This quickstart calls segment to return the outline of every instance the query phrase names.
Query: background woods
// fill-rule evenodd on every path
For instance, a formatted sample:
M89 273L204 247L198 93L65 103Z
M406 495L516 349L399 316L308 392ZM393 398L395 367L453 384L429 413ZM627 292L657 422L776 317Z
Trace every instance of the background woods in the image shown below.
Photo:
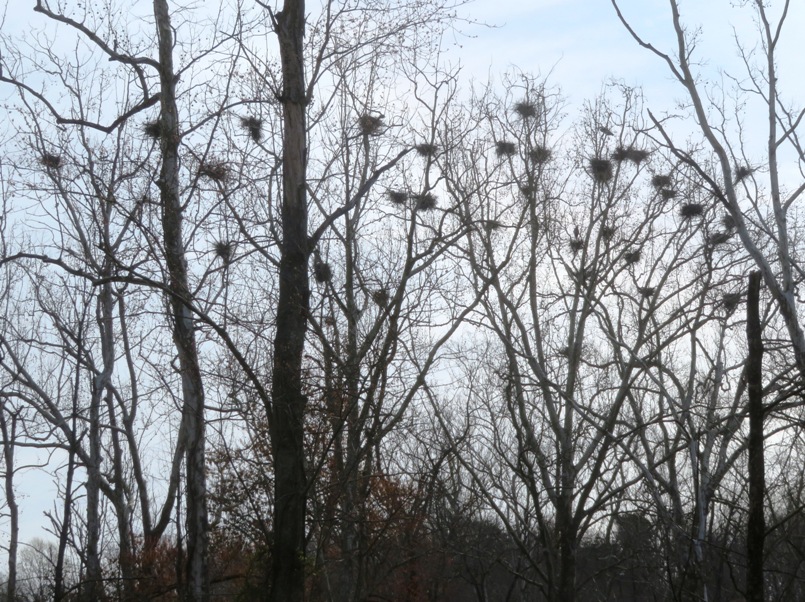
M802 110L789 95L777 55L789 4L751 2L757 37L737 38L745 72L710 86L699 71L695 39L676 0L670 0L669 50L644 36L629 11L611 2L627 36L669 70L683 98L673 114L649 105L640 90L617 82L572 111L556 82L516 69L472 86L448 59L447 42L463 24L463 5L440 2L231 2L218 7L182 7L163 0L120 6L35 2L28 34L4 29L0 37L0 83L6 108L1 162L0 415L3 541L2 600L188 599L357 600L790 600L803 598L801 424L805 347L799 311ZM36 535L21 527L33 486L52 497ZM741 120L746 106L763 116L760 147L755 124Z

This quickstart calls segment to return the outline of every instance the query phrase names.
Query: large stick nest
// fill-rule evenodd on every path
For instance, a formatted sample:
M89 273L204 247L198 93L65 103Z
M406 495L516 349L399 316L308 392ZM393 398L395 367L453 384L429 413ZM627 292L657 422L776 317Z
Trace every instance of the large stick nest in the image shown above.
M516 146L514 143L507 141L496 141L496 152L497 156L513 156L516 152Z
M261 141L263 133L263 120L253 116L241 117L241 127L245 129L249 135L254 141L259 143Z
M514 110L521 118L526 119L534 118L537 114L537 109L536 105L528 101L524 100L517 102L514 106Z
M358 119L358 124L361 134L368 136L376 135L380 133L383 125L383 120L381 116L367 114L363 114Z
M434 209L437 205L437 200L435 196L429 193L421 193L423 194L414 195L411 197L415 204L415 208L418 210L428 211Z
M541 146L537 146L529 152L529 157L531 161L537 164L543 164L547 162L551 159L552 153L553 152L549 149Z
M43 152L40 157L40 162L45 168L52 169L60 169L62 166L62 159L60 155L55 154L47 152Z
M612 162L608 159L597 157L589 158L589 166L592 177L597 181L602 183L607 182L613 177L613 171Z

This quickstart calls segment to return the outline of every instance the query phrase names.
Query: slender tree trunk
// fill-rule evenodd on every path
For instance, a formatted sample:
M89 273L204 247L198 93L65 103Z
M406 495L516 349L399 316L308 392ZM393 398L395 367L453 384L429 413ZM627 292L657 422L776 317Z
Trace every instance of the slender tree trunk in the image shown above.
M346 459L340 476L342 489L342 517L341 521L343 570L340 576L340 599L349 602L360 599L364 589L363 578L363 501L360 473L360 455L362 424L360 420L359 389L360 368L358 354L358 311L355 295L355 230L352 218L348 213L345 224L345 299L347 324L346 357L343 384L345 388L343 394L346 401Z
M87 530L86 563L87 567L86 582L82 590L83 599L90 600L103 599L102 572L99 547L101 528L100 505L101 471L101 410L104 393L109 390L114 366L114 343L113 320L114 301L110 283L102 285L97 302L96 315L100 335L102 362L102 371L93 379L89 423L89 444L90 464L87 468ZM110 275L109 266L105 266L102 276Z
M207 569L208 524L206 502L204 392L197 350L192 313L189 305L191 300L182 230L182 210L179 194L179 133L175 86L177 79L173 65L173 35L167 0L153 0L159 47L159 66L161 101L160 123L163 134L161 138L162 164L158 182L161 197L163 237L169 278L169 288L174 340L180 365L183 402L182 425L186 443L186 529L187 543L186 590L185 597L189 600L206 600L209 592L209 577Z
M285 0L283 10L275 15L275 29L278 37L282 69L283 87L280 99L283 109L283 194L281 210L282 228L281 254L279 270L279 295L273 361L271 406L268 410L271 417L270 432L275 467L274 534L272 561L272 583L270 599L277 602L298 602L304 598L305 522L307 477L305 472L303 430L306 398L302 390L302 361L309 303L309 290L306 179L307 161L306 98L303 46L305 15L305 0Z
M56 562L54 570L54 600L59 601L65 597L64 571L67 547L71 530L72 515L74 502L72 493L76 462L76 456L75 451L71 449L68 458L67 470L64 488L64 497L62 501L63 516L59 531L59 537ZM87 583L81 588L81 600L90 600L98 594L93 590L93 585L98 583L97 579L91 580L89 567L86 578ZM73 432L75 433L76 421L74 416L73 423ZM87 565L90 565L89 551L87 553Z
M572 499L566 490L560 497L556 518L558 531L559 559L558 591L557 602L571 602L576 599L576 589L575 582L577 535L572 515Z
M54 599L57 601L62 599L64 595L64 570L66 554L71 528L73 505L73 485L76 463L76 448L71 446L68 453L67 472L64 487L64 493L62 503L63 515L59 531L59 537L56 564L54 574ZM75 435L78 431L79 412L78 407L80 392L80 384L82 377L82 372L78 367L75 371L75 378L72 396L71 413L71 432ZM77 348L84 349L84 324L82 320L77 339ZM82 596L87 590L82 586ZM85 561L90 564L89 558ZM89 498L89 486L87 489ZM90 590L89 595L93 594Z
M16 599L17 563L19 532L19 507L17 502L13 483L15 471L14 464L14 443L16 435L16 418L15 414L9 414L10 421L6 420L5 406L0 405L0 432L3 442L4 480L7 511L9 518L9 539L7 551L8 555L8 573L6 587L6 598L12 602Z
M763 354L762 329L759 308L759 294L761 282L761 273L757 271L750 273L747 302L747 330L748 352L746 367L746 373L748 397L749 433L748 447L749 461L749 511L747 531L747 602L764 602L763 562L765 527L764 507L765 481L763 420L764 416L762 386L762 358Z
M100 593L98 589L102 578L99 552L100 532L100 481L101 477L100 430L100 420L99 413L101 401L101 391L98 387L102 376L98 376L93 384L93 389L90 402L89 433L89 449L90 463L86 468L87 472L86 491L86 524L87 532L86 555L86 578L82 590L82 598L88 600L99 599Z

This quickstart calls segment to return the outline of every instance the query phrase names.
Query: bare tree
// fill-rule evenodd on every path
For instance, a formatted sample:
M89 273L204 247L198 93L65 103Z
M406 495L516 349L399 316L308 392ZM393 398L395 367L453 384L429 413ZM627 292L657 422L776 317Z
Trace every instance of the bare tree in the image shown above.
M804 109L788 100L787 75L780 69L780 54L792 8L790 1L771 2L753 1L739 4L733 10L750 12L755 26L755 36L734 38L741 63L735 72L727 72L722 86L710 84L696 57L697 32L685 22L679 1L669 0L674 47L666 50L642 35L616 0L611 2L625 28L637 43L663 61L685 94L686 106L680 118L693 122L701 141L700 151L680 142L672 129L673 120L649 113L660 142L696 173L700 186L711 194L711 203L724 208L746 254L760 274L784 329L788 353L777 344L770 345L778 355L774 361L776 370L766 370L761 384L747 371L758 363L747 360L746 378L753 388L749 403L756 406L758 397L772 392L773 397L751 421L749 441L755 450L763 448L763 435L758 439L758 427L771 418L771 431L782 432L791 427L791 416L801 412L789 397L800 390L805 372L805 342L796 292L802 280L798 231L800 215L796 204L805 189L800 173L804 154L799 140ZM747 597L760 600L765 586L757 578L762 555L754 554L747 562ZM757 493L759 458L757 451L751 453L750 488ZM765 341L774 341L778 318L762 320ZM748 521L756 526L763 511L750 501L754 518ZM765 116L760 122L743 121L743 112ZM749 357L757 359L764 342L757 340ZM793 445L796 440L796 428L780 437ZM762 537L756 527L749 527L754 546ZM704 159L704 151L716 157L713 164ZM753 330L762 328L756 319ZM775 498L770 491L767 500Z
M447 177L452 194L462 201L462 218L475 226L465 245L474 286L491 282L477 321L489 332L474 343L460 396L476 400L479 414L469 412L460 427L484 444L468 447L465 464L497 516L516 538L546 599L568 600L579 594L585 583L577 580L579 543L597 532L599 523L634 511L628 492L666 469L678 451L690 449L689 469L696 475L698 462L705 459L701 474L710 475L709 456L722 428L725 454L737 427L707 427L707 452L698 448L701 426L690 423L669 440L669 432L659 439L667 449L661 454L649 444L657 415L669 410L682 423L694 415L699 333L710 332L723 316L721 296L730 290L727 278L735 266L734 256L715 249L730 245L730 235L721 232L717 214L705 209L695 188L687 185L690 168L660 155L641 131L639 93L623 88L620 103L603 100L591 105L569 144L558 138L557 99L544 84L527 79L511 82L505 98L486 97L476 102L480 113L457 148L465 150L448 159ZM721 379L723 341L703 351ZM725 401L719 397L700 398L712 416ZM722 476L735 458L727 454L715 474ZM674 380L680 368L691 374L687 382ZM699 510L707 516L707 497L699 498ZM702 489L711 495L716 482L706 482ZM687 339L692 354L687 364L684 343ZM706 533L706 519L693 529ZM684 520L673 528L691 529Z
M662 141L676 157L697 172L703 186L728 213L743 246L760 271L785 323L798 369L805 376L805 339L797 310L795 289L802 276L790 223L796 202L805 189L805 184L785 179L787 156L795 167L804 160L798 132L805 112L792 106L784 97L784 83L780 79L777 54L790 8L789 0L769 4L758 0L746 3L753 8L757 32L756 41L736 40L745 70L743 74L731 74L726 81L735 83L732 90L722 90L723 95L708 94L696 70L695 55L695 36L684 23L678 1L670 0L671 20L676 46L673 50L664 51L643 38L632 26L616 0L611 0L619 18L636 42L661 59L684 90L688 101L688 116L694 119L706 147L717 159L713 165L701 160L701 156L675 141L668 122L648 113ZM765 116L764 126L766 143L762 153L753 152L748 146L750 134L737 111L733 112L725 100L719 99L732 99L734 107L747 100ZM771 211L764 210L766 197L771 200Z

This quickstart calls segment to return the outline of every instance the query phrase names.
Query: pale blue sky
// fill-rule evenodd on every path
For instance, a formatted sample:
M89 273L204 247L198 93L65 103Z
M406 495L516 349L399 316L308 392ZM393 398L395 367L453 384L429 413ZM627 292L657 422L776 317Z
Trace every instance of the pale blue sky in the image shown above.
M627 84L644 87L649 103L667 103L671 108L673 98L680 95L679 86L672 83L669 71L660 59L638 46L621 24L609 0L476 0L467 9L476 20L499 25L495 29L471 28L475 37L464 42L461 55L467 70L484 79L488 72L498 73L513 65L530 72L546 74L551 71L551 81L559 86L574 104L591 97L600 91L602 83L611 78L622 80ZM734 31L754 45L755 31L752 6L738 8L736 0L682 0L681 5L682 18L689 31L701 29L696 57L704 63L702 72L710 79L718 78L718 68L723 67L736 74L743 75L734 40ZM668 0L621 0L621 9L639 33L648 41L669 52L674 50L675 43ZM801 83L799 60L805 53L805 43L799 33L805 29L805 2L796 0L791 3L787 26L781 42L780 59L784 86L796 83L800 97L805 89ZM795 73L795 80L785 78L785 73Z

